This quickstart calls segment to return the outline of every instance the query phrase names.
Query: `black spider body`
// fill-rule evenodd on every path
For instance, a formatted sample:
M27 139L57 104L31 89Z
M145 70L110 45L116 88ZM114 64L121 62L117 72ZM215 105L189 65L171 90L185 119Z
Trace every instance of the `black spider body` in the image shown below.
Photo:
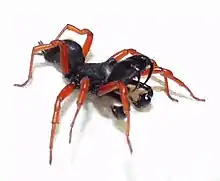
M88 77L90 81L90 89L89 87L90 92L95 93L101 85L107 84L109 82L122 80L126 84L132 83L133 84L137 84L139 83L132 80L136 77L140 77L140 72L145 70L148 65L150 65L152 70L153 66L151 60L147 57L143 55L132 56L122 61L118 62L113 58L109 58L107 61L99 63L85 63L85 58L83 54L81 46L76 42L72 40L61 40L68 45L68 56L70 71L63 76L70 82L75 83L79 88L80 82L84 77ZM48 62L60 65L60 48L56 47L42 52L43 56Z
M77 42L70 40L66 39L68 40L62 40L64 43L68 45L69 62L70 70L74 71L77 66L77 65L82 64L85 62L85 58L82 52L82 47ZM60 49L58 46L49 50L43 51L44 58L49 62L52 63L56 64L60 64ZM43 44L40 40L39 44Z

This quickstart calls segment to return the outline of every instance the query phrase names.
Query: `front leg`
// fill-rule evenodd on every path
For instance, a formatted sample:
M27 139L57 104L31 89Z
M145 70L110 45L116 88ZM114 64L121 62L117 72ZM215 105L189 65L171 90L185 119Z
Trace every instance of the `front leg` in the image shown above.
M113 81L115 82L110 82L100 87L97 93L98 96L102 96L107 94L113 91L119 90L121 102L123 106L123 111L125 114L127 119L126 120L126 133L125 131L127 143L129 147L130 152L132 153L133 151L129 136L130 134L130 105L128 95L128 90L125 84L121 81Z
M165 85L165 92L169 98L173 101L178 102L178 100L174 98L170 95L169 85L168 84L168 79L172 80L173 81L179 85L180 86L184 88L189 92L191 97L196 100L199 101L200 101L204 102L205 100L206 99L197 98L199 97L195 96L191 89L181 80L178 78L174 76L172 71L168 69L160 67L154 67L153 74L159 74L164 77ZM147 75L149 71L147 69L142 75L142 76Z
M142 54L138 52L134 49L124 49L120 51L111 56L111 58L113 58L118 61L120 61L126 56L130 54L133 55L140 55Z
M133 90L136 85L138 82L139 81L132 80L127 86L129 90L129 99L132 104L138 109L143 109L147 107L148 107L151 102L153 95L153 91L151 87L145 84L141 83L140 82L140 87L134 91ZM123 111L123 106L113 105L111 107L112 112L117 119L119 119L124 120L126 117L125 113ZM111 92L106 95L109 96L115 99L120 103L121 103L120 99L120 95L115 92Z
M168 79L170 79L177 83L178 84L183 87L189 92L191 97L196 100L199 101L205 101L205 99L203 99L196 97L189 87L181 80L174 76L172 71L168 69L163 68L159 66L158 65L155 60L151 59L151 60L153 64L153 70L152 74L159 74L164 77L165 85L165 91L168 97L173 101L179 102L178 101L178 100L172 97L169 92ZM114 54L112 57L113 58L118 61L120 61L126 56L130 54L133 55L138 55L142 54L140 53L134 49L130 49L132 48L128 49L124 49ZM148 67L146 70L141 73L141 76L149 76L151 73L150 69Z

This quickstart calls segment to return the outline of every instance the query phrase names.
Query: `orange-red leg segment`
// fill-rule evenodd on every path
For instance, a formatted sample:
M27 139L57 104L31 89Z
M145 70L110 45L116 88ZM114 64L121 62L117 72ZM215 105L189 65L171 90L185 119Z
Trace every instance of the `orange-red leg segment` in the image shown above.
M168 78L172 80L178 84L179 86L183 87L189 92L191 97L198 101L205 101L205 99L203 99L196 97L190 89L184 82L177 78L173 75L172 71L169 70L164 68L159 67L155 67L153 71L153 74L159 74L164 77L165 85L165 91L168 97L173 101L179 102L178 101L178 100L174 98L170 95L168 82ZM149 70L147 70L141 75L143 76L148 75Z
M34 47L33 48L32 52L31 57L29 68L29 71L28 78L24 83L20 84L14 84L14 86L23 87L32 79L33 70L34 56L37 52L42 51L48 50L55 47L59 46L60 48L60 54L61 66L64 74L68 73L69 72L68 59L68 46L62 41L58 40L54 40L49 44L41 44Z
M75 85L73 84L69 84L65 86L61 91L57 97L54 107L54 111L53 115L52 124L50 140L50 146L49 144L50 154L49 162L51 165L52 161L52 153L54 142L54 140L56 132L56 125L60 123L60 113L61 105L62 101L72 93L75 88Z
M178 101L178 100L174 98L170 95L168 83L168 78L174 81L178 84L186 89L195 100L200 101L205 101L205 99L201 99L195 96L191 90L190 90L188 86L184 85L186 84L180 80L181 79L176 78L170 70L162 68L158 66L155 60L152 60L153 62L154 69L153 74L159 74L163 76L164 77L165 85L165 91L168 97L173 101L179 102ZM133 49L125 49L123 50L122 50L113 55L112 58L114 58L118 61L120 61L126 56L129 54L133 55L137 55L142 54ZM148 67L143 73L142 71L141 76L145 76L149 74L149 70Z
M77 102L77 109L75 113L74 118L72 122L70 128L71 126L70 130L69 135L69 143L71 143L72 134L72 130L76 119L79 112L82 106L86 99L88 91L89 91L89 88L90 82L88 77L86 77L82 79L80 85L80 90Z
M67 24L62 30L56 38L56 40L58 40L66 30L72 31L81 35L87 35L87 37L83 46L82 47L84 56L86 57L89 51L92 44L93 38L93 33L88 29L83 29L81 30L74 26L69 24Z
M118 52L111 56L111 58L113 58L117 60L117 61L121 61L123 58L129 54L134 55L139 55L141 54L134 49L125 49L123 50L122 50Z
M117 61L121 61L123 58L129 54L134 55L140 55L142 54L137 51L138 50L132 49L124 49L116 53L112 56L110 57L116 59ZM154 67L158 67L157 63L153 60L152 59L154 66ZM149 69L148 69L144 72L148 71L149 74Z
M123 106L123 110L125 114L127 119L126 124L126 135L127 143L129 147L131 154L133 151L132 146L129 138L130 132L130 105L128 97L128 90L126 86L120 81L114 81L116 82L111 82L107 84L100 87L98 92L97 95L100 96L104 95L117 89L119 89L121 101Z

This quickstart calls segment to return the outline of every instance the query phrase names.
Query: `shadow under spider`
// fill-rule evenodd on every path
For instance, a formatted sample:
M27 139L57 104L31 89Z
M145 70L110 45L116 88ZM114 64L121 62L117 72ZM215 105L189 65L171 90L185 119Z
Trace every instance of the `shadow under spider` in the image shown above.
M112 104L114 104L118 102L117 100L111 97L107 96L98 97L95 95L89 93L87 97L87 100L83 106L83 110L84 108L88 113L88 103L89 101L93 103L94 107L98 110L99 114L106 118L114 120L113 123L116 128L124 132L125 123L124 120L115 120L116 119L112 113L111 108L110 108ZM61 110L61 120L63 116L64 116L71 105L77 98L79 91L77 88L67 99L63 102ZM164 87L165 85L164 81L161 80L154 76L151 76L151 80L152 80L160 84L162 86L152 86L153 91L158 92L165 91ZM39 68L49 66L56 67L57 71L61 73L61 71L59 67L47 62L42 62L44 63L40 63L36 64L34 68ZM83 133L85 129L89 119L89 115L87 112L85 118L83 121L82 126L80 130ZM170 94L175 96L192 100L191 98L183 95L183 94L175 92L171 90L170 89ZM152 105L149 105L147 108L143 109L138 109L131 104L136 111L141 112L148 112L152 109ZM63 77L64 84L69 83ZM90 54L90 57L92 57L92 54Z

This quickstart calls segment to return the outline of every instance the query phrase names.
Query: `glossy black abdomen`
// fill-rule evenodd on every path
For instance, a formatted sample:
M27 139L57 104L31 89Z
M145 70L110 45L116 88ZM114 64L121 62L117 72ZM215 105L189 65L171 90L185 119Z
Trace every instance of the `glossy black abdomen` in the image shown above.
M68 46L69 63L70 69L74 71L77 66L83 64L85 60L85 56L84 58L82 47L76 42L72 40L61 40L64 41ZM54 47L56 48L53 48L44 52L44 58L49 62L57 64L60 64L60 48L58 47Z

